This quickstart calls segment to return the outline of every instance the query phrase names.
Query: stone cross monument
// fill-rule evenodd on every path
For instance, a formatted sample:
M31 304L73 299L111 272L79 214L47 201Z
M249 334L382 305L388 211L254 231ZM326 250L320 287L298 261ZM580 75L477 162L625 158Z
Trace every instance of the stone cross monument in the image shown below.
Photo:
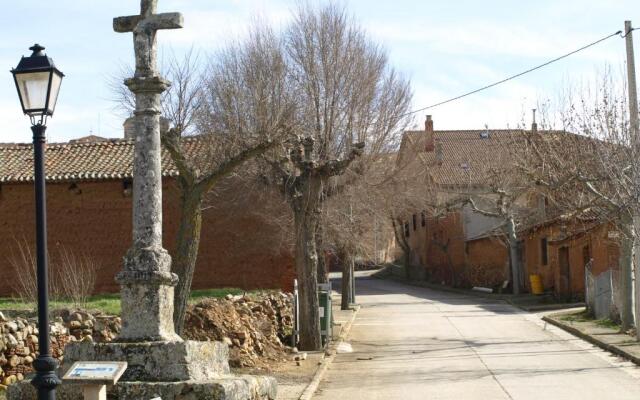
M141 15L114 18L113 25L115 32L133 32L136 66L134 77L124 82L135 95L135 118L136 130L133 172L133 243L125 258L123 271L116 277L121 286L123 328L118 341L181 341L175 332L173 322L173 309L174 287L177 282L177 276L171 272L171 259L168 253L162 246L162 190L160 124L160 104L161 94L170 84L159 76L156 63L156 30L182 28L183 19L180 13L156 14L157 0L141 0Z
M229 399L246 400L275 399L277 387L274 378L231 375L228 360L228 347L226 343L212 341L202 342L183 340L175 333L173 322L173 297L177 276L171 272L171 258L162 245L162 190L160 124L160 96L170 85L159 76L156 65L156 34L158 29L175 29L183 27L182 16L178 13L156 14L157 0L141 0L141 15L115 18L113 24L115 32L133 32L136 61L135 76L124 83L136 95L133 173L133 242L125 257L123 270L116 277L121 286L122 330L116 341L103 343L71 342L65 347L63 364L59 373L64 374L75 361L126 361L128 366L119 382L108 389L109 397L124 400L140 400L160 397L164 400L184 399L203 400ZM10 387L7 394L9 400L34 399L35 388L25 381ZM57 392L57 400L82 400L81 388L62 384Z

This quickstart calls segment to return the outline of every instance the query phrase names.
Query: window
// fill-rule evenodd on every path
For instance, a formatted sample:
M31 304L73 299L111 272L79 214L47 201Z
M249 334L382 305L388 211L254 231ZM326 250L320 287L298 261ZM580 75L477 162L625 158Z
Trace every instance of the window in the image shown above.
M415 232L417 225L417 221L416 214L413 214L412 217L413 229Z
M424 227L426 226L426 216L424 211L422 211L421 214L421 226Z
M540 239L541 257L541 264L546 266L547 264L548 266L548 254L547 237Z
M410 235L410 231L409 224L408 222L404 224L404 229L405 237L407 237L407 239Z
M124 179L122 182L123 196L126 197L130 197L132 193L132 188L133 184L132 179Z
M74 194L79 195L83 192L82 191L78 186L76 183L71 183L71 184L68 188L69 192L73 193Z

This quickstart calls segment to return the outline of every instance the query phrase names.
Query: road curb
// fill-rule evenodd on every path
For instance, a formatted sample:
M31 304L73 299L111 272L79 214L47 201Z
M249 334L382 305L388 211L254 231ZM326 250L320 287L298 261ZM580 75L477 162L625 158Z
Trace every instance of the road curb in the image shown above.
M494 293L490 294L481 292L458 288L422 281L417 281L394 275L390 272L382 270L377 274L372 275L373 278L384 280L390 280L412 286L426 288L439 291L487 299L508 302L508 298L514 295L508 294L502 294Z
M313 377L311 381L300 396L298 400L311 400L325 374L337 354L336 349L338 343L345 340L349 333L356 316L360 309L360 306L356 306L349 321L347 321L338 338L331 343L327 352L330 356L325 357Z
M576 328L550 316L544 316L542 320L555 326L577 337L601 348L602 349L617 355L640 366L640 358L627 352L619 346L614 344L609 344L602 341L591 335L587 334Z
M529 305L521 304L513 300L517 299L517 295L502 293L486 293L465 289L455 288L443 285L420 281L416 281L394 275L390 271L380 270L379 273L372 275L373 278L384 280L389 280L416 287L420 287L448 293L452 293L506 303L521 310L529 312L553 311L585 306L585 303L559 303L539 304Z

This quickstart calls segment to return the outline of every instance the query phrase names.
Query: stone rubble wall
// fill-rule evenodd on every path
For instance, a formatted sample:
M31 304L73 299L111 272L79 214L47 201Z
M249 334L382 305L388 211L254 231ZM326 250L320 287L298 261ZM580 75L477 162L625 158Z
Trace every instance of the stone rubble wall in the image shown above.
M289 347L293 324L292 295L279 292L267 292L243 296L229 296L219 299L205 299L189 307L186 319L184 338L203 341L215 340L229 344L230 358L229 362L232 367L267 367L271 362L284 361L290 352ZM21 317L9 318L0 313L0 390L13 383L23 380L27 374L33 372L32 364L38 353L38 327L36 318L25 318ZM109 342L116 338L121 328L121 319L117 316L110 316L78 310L69 310L64 309L52 312L51 335L52 356L62 362L64 357L63 351L66 343L78 341Z
M10 384L23 380L25 375L33 371L32 364L36 357L39 349L38 328L36 319L19 317L8 319L0 312L0 381L3 389ZM64 347L67 343L74 341L112 341L120 331L121 321L119 317L113 316L93 315L83 311L60 310L55 312L52 318L53 322L50 324L52 356L62 362Z

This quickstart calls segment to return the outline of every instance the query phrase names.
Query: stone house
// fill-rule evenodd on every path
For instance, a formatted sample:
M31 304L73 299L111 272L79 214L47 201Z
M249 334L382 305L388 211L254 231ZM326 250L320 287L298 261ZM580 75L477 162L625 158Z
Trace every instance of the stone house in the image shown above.
M120 290L113 277L121 269L123 257L130 245L132 220L131 185L134 141L129 139L107 139L91 137L65 143L47 145L46 157L49 252L54 259L58 247L77 254L85 254L97 267L97 279L96 292L114 292ZM270 216L287 210L280 194L261 185L247 184L234 176L221 183L204 209L200 250L193 283L194 288L237 287L248 289L265 288L291 289L295 275L288 229L285 222L273 220ZM14 273L11 260L15 258L19 242L34 248L34 210L32 165L33 161L32 146L27 144L0 144L0 265L4 278L0 281L0 296L9 296L15 291L10 276ZM173 252L180 215L180 195L175 179L178 173L167 152L162 154L163 191L163 223L165 248ZM191 138L184 140L184 148L189 154L201 151L202 141Z
M408 131L404 134L397 161L398 166L412 169L421 168L426 171L427 178L425 184L435 206L433 210L419 210L405 216L404 234L410 248L411 273L416 278L457 286L480 286L499 287L511 278L509 252L503 231L504 219L478 213L467 203L455 200L471 197L478 208L489 210L495 207L496 197L491 192L487 177L511 162L510 146L517 146L525 132L516 129L434 130L432 116L427 116L424 130ZM578 294L584 289L584 267L586 258L581 255L588 253L598 271L617 265L617 246L605 237L611 227L584 219L569 223L556 216L552 218L545 201L537 193L523 192L513 206L526 222L519 225L517 250L521 261L520 287L530 291L529 274L541 274L545 288L559 295ZM557 235L562 228L563 235Z

